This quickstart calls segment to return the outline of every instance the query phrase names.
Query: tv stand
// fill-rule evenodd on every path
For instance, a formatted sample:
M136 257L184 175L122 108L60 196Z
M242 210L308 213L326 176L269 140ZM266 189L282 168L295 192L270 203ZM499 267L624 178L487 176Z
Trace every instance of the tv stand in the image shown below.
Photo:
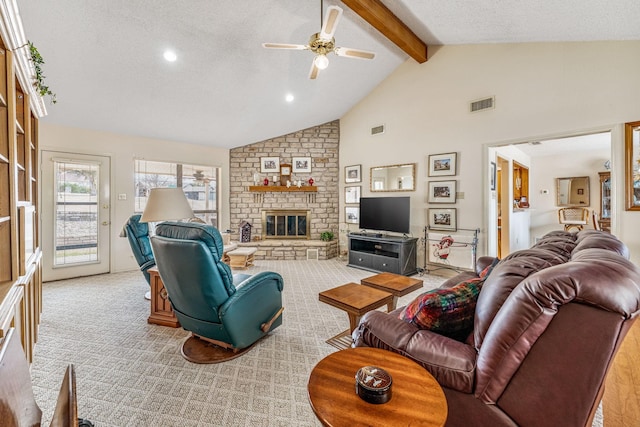
M377 233L351 233L348 235L349 245L349 261L348 266L376 272L387 272L409 276L417 272L416 264L417 254L417 238L397 237L387 236Z

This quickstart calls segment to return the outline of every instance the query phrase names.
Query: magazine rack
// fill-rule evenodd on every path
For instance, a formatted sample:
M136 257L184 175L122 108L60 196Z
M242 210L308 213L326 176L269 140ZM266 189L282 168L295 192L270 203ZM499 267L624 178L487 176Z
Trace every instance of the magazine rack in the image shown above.
M476 266L478 238L479 229L465 229L459 228L455 231L436 230L427 226L424 229L424 235L421 239L424 251L424 272L428 274L431 271L442 269L450 269L458 272L465 271L475 271Z

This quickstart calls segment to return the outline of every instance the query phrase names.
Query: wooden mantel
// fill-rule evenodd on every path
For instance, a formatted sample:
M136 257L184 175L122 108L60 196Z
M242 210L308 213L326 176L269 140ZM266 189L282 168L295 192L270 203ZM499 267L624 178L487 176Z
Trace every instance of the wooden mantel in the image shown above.
M317 187L313 186L304 186L298 187L293 185L289 187L283 186L273 186L249 186L249 191L252 192L263 192L261 193L268 192L317 192Z

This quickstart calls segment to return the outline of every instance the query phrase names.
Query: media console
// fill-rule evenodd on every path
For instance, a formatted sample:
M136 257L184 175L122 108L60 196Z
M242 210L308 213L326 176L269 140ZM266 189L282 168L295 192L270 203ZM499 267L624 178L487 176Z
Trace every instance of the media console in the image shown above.
M348 266L379 272L389 272L408 276L416 273L417 245L417 238L387 236L375 233L350 233L348 236L349 258Z

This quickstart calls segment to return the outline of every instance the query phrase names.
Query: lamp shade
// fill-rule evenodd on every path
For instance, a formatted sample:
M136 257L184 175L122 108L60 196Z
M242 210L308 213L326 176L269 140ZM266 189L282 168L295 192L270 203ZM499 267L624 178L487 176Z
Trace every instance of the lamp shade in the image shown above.
M171 220L176 220L193 217L194 214L181 188L152 188L150 192L148 200L140 221L141 222L155 222Z

